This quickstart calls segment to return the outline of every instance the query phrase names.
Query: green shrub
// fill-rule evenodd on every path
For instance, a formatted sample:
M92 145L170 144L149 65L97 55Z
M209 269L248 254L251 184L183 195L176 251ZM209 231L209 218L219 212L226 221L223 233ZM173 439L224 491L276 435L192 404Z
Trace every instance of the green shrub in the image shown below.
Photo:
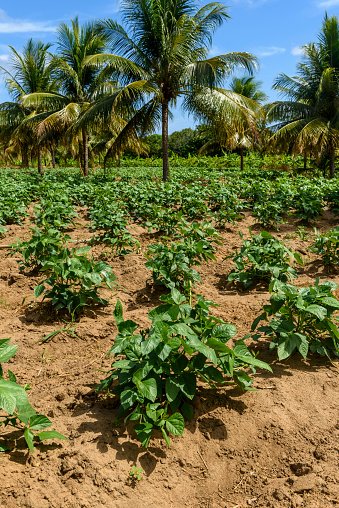
M57 311L65 309L72 315L78 314L87 306L95 304L102 305L108 305L107 301L99 296L99 289L104 286L111 288L115 278L111 267L102 261L98 262L88 258L87 254L90 248L86 247L81 249L71 249L65 248L45 262L43 270L48 276L42 283L35 288L35 296L38 297L43 294L44 299L49 299Z
M36 412L34 408L30 405L27 395L28 386L22 387L17 383L15 375L9 369L7 373L7 378L5 377L2 364L6 363L16 354L17 346L10 344L10 339L0 339L0 409L4 414L0 414L0 428L11 427L20 432L24 440L29 451L33 451L36 443L43 442L47 440L66 439L65 436L54 430L47 430L53 423L45 416ZM4 439L0 439L0 452L8 451L9 449Z
M160 430L167 444L170 444L169 435L179 436L183 433L185 420L193 418L193 407L192 402L198 390L196 382L201 381L215 387L233 381L243 389L250 389L252 382L247 369L261 368L271 370L267 364L260 361L253 356L242 341L236 341L233 348L227 344L236 332L235 327L210 314L209 309L213 303L199 297L194 307L188 304L185 297L173 288L171 294L161 297L163 304L148 313L152 324L149 328L137 331L138 325L131 321L123 319L122 306L119 300L114 313L118 329L118 334L110 351L114 358L109 376L98 385L98 391L111 391L118 397L120 405L120 415L134 422L134 430L143 446L147 447L155 430Z
M331 229L324 234L318 235L311 249L314 252L321 255L323 263L327 267L333 268L339 266L339 227Z
M23 258L23 260L19 262L20 269L27 269L38 270L42 269L45 263L50 260L51 257L57 255L59 251L63 249L65 244L69 237L62 234L59 230L51 228L42 230L36 227L32 229L32 235L30 239L26 241L20 242L12 246L13 250L21 254Z
M294 268L290 266L291 261L295 261L302 265L302 260L299 254L291 251L281 242L265 231L257 235L253 236L249 239L244 241L240 249L232 259L237 267L228 275L228 281L238 283L245 288L249 288L258 282L262 282L269 283L273 278L285 282L290 279L296 277L296 272Z
M214 244L219 242L219 236L215 229L207 223L182 223L180 227L175 235L183 238L181 242L173 242L169 245L163 244L154 244L149 247L147 254L148 260L146 263L146 267L152 270L154 282L170 289L174 287L181 290L189 294L193 285L200 281L200 274L191 266L199 265L204 261L215 259L214 253L215 249Z
M272 293L269 305L264 306L264 311L253 323L252 330L256 329L260 321L265 320L268 324L258 328L259 334L254 337L258 338L263 335L271 339L271 349L277 349L278 359L283 361L297 351L306 359L309 352L329 357L332 355L339 356L339 331L335 321L334 313L339 310L339 302L333 293L337 286L334 282L325 282L320 284L318 279L313 286L300 288L277 281L273 282L271 287Z

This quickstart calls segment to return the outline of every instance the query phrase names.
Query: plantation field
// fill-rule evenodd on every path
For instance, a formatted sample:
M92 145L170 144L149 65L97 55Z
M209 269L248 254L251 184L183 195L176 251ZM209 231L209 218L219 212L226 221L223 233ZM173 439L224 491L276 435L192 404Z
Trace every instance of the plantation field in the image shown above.
M160 183L160 168L122 166L106 175L98 171L84 180L75 169L47 171L43 177L31 172L3 170L0 175L0 338L10 338L18 347L17 355L2 367L15 373L19 385L30 384L29 398L35 409L50 418L54 428L69 439L41 443L28 458L24 439L9 427L1 427L0 447L6 441L9 450L0 454L0 505L9 508L147 507L238 508L331 508L339 505L338 446L339 428L338 333L335 329L338 288L327 288L305 318L299 295L300 327L293 338L275 340L275 348L272 330L254 337L265 317L251 333L252 323L263 311L275 290L280 296L286 282L298 288L313 286L317 280L339 283L338 267L339 257L339 181L289 173L287 166L276 170L257 168L253 159L253 169L240 173L235 167L191 166L173 168L170 183ZM125 425L117 420L119 403L104 390L97 394L95 388L111 368L112 358L107 355L123 322L115 304L121 300L124 320L133 320L148 338L151 325L161 326L149 314L171 290L176 299L180 292L194 315L199 294L218 305L209 309L209 313L223 321L211 323L225 332L227 322L236 326L236 334L228 329L230 347L243 337L252 354L239 350L232 375L223 371L228 383L219 386L217 374L200 368L196 395L185 399L193 413L181 437L178 423L163 424L172 443L167 448L164 435L157 427L146 450L148 432L135 433L133 419ZM210 361L219 352L216 343L206 338L208 349L199 342L198 355L207 354ZM189 357L197 353L190 342ZM122 345L116 357L125 358ZM301 325L302 319L308 323L306 332ZM180 335L185 336L187 328L180 327ZM271 365L271 372L257 359ZM321 323L331 323L326 331ZM257 261L255 270L250 260Z

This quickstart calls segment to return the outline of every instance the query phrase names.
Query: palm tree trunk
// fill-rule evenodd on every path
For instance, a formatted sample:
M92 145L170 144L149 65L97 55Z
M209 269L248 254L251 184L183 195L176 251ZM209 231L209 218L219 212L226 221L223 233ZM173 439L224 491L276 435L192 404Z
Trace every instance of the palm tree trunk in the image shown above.
M26 145L22 145L21 148L21 152L22 160L21 167L24 168L29 168L29 158L28 149Z
M82 168L84 176L88 176L88 164L89 156L88 141L88 137L86 129L82 129L82 138L83 158L83 168Z
M37 160L38 172L41 176L43 174L42 165L41 149L39 143L37 146Z
M168 119L169 111L168 102L163 102L162 105L162 147L163 169L163 181L166 182L169 177L169 166L168 143Z

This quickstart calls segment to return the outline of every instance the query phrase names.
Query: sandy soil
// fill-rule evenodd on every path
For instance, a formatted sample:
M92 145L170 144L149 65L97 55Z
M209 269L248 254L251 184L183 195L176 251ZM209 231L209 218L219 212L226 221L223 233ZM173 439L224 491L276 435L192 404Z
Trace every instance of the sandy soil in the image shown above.
M327 508L339 506L339 458L338 363L331 364L320 359L304 362L296 358L284 363L273 362L273 373L258 373L255 377L256 392L242 393L235 388L216 391L202 390L194 419L187 427L183 437L174 439L170 450L155 439L147 452L123 429L114 427L115 410L109 401L98 401L93 393L93 388L110 364L106 354L116 332L112 312L118 296L123 303L126 317L147 325L147 311L158 303L159 293L152 291L143 253L152 239L141 227L131 228L141 243L141 252L110 260L120 285L109 297L111 305L98 312L89 312L76 323L76 337L60 334L47 344L39 343L46 334L63 326L33 297L33 289L40 279L19 273L16 256L11 256L8 249L0 249L0 337L11 337L20 349L11 367L20 382L31 384L30 399L37 409L51 417L55 428L69 437L68 442L41 447L30 460L20 449L9 454L0 454L0 471L1 477L0 508L76 508L80 507L135 508L187 507L192 508L293 508ZM214 313L237 325L240 336L246 333L268 297L268 292L259 289L241 293L226 286L226 277L233 264L226 258L241 242L239 230L248 235L248 227L255 225L249 216L222 233L223 243L219 248L216 261L198 268L204 281L196 290L219 304ZM303 253L306 261L297 280L298 285L310 284L316 276L329 278L308 250L314 229L307 228L307 239L303 241L295 234L296 224L288 223L276 234L288 244ZM22 226L10 226L8 234L0 243L4 245L29 236L29 218ZM85 229L86 221L80 216L78 223L70 233L73 239L84 240L92 235ZM129 472L134 464L143 469L142 480L134 482L129 479ZM336 224L334 217L326 216L316 224L319 229L325 229ZM92 249L95 256L109 256L108 249L98 245ZM272 362L274 358L262 347L261 357ZM339 277L331 277L339 283Z

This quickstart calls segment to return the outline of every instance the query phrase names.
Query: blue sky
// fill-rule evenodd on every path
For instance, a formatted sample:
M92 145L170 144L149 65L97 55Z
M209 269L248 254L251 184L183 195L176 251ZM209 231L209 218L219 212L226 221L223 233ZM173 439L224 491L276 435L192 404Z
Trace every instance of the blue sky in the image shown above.
M339 0L227 0L228 11L231 18L216 32L210 54L217 54L233 51L250 51L258 57L260 64L260 69L256 77L263 82L263 89L272 101L277 98L271 87L276 76L281 72L294 75L297 62L302 58L300 48L303 44L315 41L320 30L325 11L330 15L339 16ZM20 50L29 37L53 42L55 38L55 29L61 21L67 21L78 15L81 21L108 17L119 18L119 0L57 0L52 2L44 0L15 0L11 2L0 3L0 64L6 66L8 58L8 45L13 45L16 49ZM171 131L192 126L192 120L177 110L171 123ZM2 80L0 86L0 102L9 99ZM204 0L196 3L202 5L208 2Z

